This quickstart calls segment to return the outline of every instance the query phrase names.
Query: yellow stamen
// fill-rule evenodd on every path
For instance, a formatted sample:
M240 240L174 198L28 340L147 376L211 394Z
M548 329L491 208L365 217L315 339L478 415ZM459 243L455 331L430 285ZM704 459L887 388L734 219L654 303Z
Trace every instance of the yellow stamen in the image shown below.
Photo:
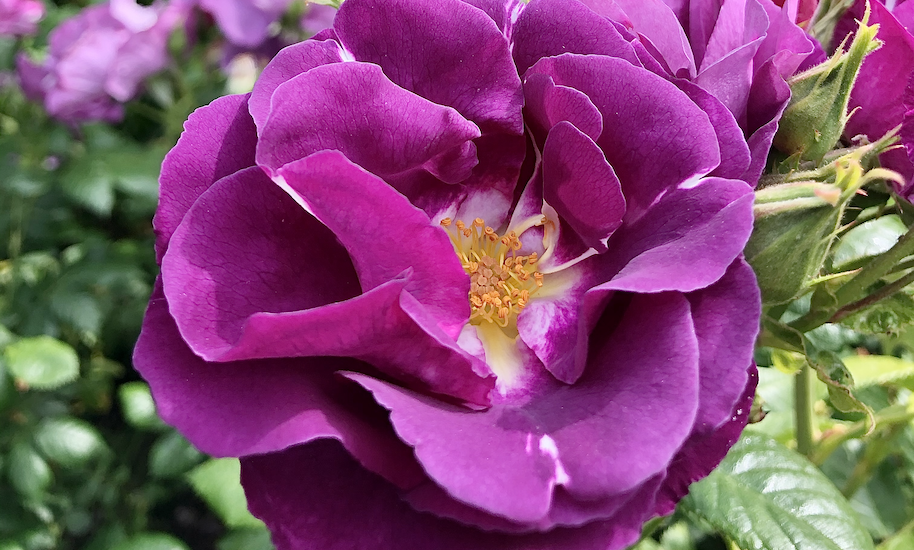
M516 231L510 231L500 236L480 218L474 219L469 226L464 221L445 218L440 223L451 236L452 243L466 273L470 276L471 284L469 295L471 310L470 323L477 325L490 323L503 328L513 327L519 314L542 284L543 275L536 270L539 258L535 252L525 256L516 254L523 246ZM538 224L533 219L521 232ZM452 224L456 231L451 231Z

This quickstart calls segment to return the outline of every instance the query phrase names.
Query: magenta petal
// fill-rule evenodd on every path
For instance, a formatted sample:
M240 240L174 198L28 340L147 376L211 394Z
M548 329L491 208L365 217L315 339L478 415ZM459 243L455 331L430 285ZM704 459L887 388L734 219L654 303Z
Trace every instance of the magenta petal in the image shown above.
M452 108L434 104L396 85L386 78L378 66L366 63L336 63L317 67L282 84L273 92L270 115L263 127L257 146L257 162L275 172L284 165L322 150L332 149L340 151L357 164L377 175L387 177L422 168L448 183L456 183L468 177L477 163L475 145L470 141L480 135L479 129Z
M603 132L597 142L621 182L628 206L628 217L637 217L665 191L696 176L708 173L720 164L720 152L714 129L705 113L672 83L646 70L615 58L566 54L541 60L528 72L549 74L558 85L570 86L586 94L603 115Z
M711 286L688 294L699 345L699 351L702 368L700 375L699 408L696 424L696 430L708 431L717 427L728 419L746 384L746 366L752 363L755 340L759 330L756 320L761 314L761 299L754 273L744 260L740 259L732 264L726 274Z
M635 29L653 45L660 54L673 75L680 75L682 70L686 75L694 75L696 71L696 65L688 38L672 10L661 0L614 0L624 11L634 24Z
M341 368L359 368L358 362L350 359L330 358L279 359L225 363L206 362L193 353L184 342L169 312L161 284L157 282L134 354L134 365L150 384L159 414L204 452L219 456L240 456L276 451L317 438L337 438L367 467L402 486L409 486L421 477L409 450L394 435L377 406L362 392L332 373ZM256 403L256 413L252 414L251 403Z
M368 290L397 277L405 270L412 269L413 273L406 287L439 321L443 329L455 338L469 318L469 278L464 271L447 234L443 229L432 224L427 215L379 178L351 163L339 152L325 151L285 166L280 172L291 195L328 228L349 252L364 290Z
M256 130L247 110L247 96L235 95L220 98L192 113L184 125L184 131L174 148L167 154L164 160L159 181L160 189L159 206L153 220L157 238L156 245L157 260L161 263L170 239L187 212L200 195L216 181L235 172L254 165L254 150L256 146Z
M377 401L391 411L391 421L400 437L415 449L417 458L431 478L456 499L516 522L526 523L542 521L550 509L553 488L561 483L574 499L595 500L631 490L664 470L692 427L697 405L698 379L698 350L686 300L679 294L635 295L615 330L597 329L587 372L573 387L552 381L521 403L499 403L484 412L468 412L359 374L347 375L374 394Z
M558 528L545 533L516 535L488 532L416 511L403 501L389 483L362 468L334 441L319 441L278 453L242 459L242 483L252 512L265 521L272 533L277 550L401 550L408 548L437 550L620 550L637 540L643 516L602 522L594 522L579 528ZM357 529L353 525L353 517L358 519Z
M494 131L520 135L522 131L521 109L523 101L519 78L511 58L507 40L491 18L478 9L458 0L441 0L423 3L420 9L410 0L347 0L339 10L334 27L344 47L357 60L379 65L392 82L437 104L451 106L482 129L483 133Z
M545 141L545 136L552 127L562 121L567 121L593 140L598 140L603 130L603 116L584 93L566 86L557 86L549 75L543 74L533 74L524 79L524 90L527 103L525 107L530 127L540 146Z
M748 371L748 380L729 416L722 425L713 430L696 429L670 464L664 484L658 496L656 514L663 515L671 513L680 499L686 495L690 484L707 476L723 459L731 447L735 444L746 425L755 395L758 378L758 373L754 364L750 364Z
M639 65L638 59L630 43L621 36L610 20L602 17L577 0L532 0L521 13L513 30L514 56L518 72L522 75L541 58L555 56L565 53L605 55L624 59L635 65Z
M342 61L342 50L339 44L332 40L319 41L315 40L309 40L286 47L275 56L264 69L257 81L251 94L249 102L250 113L257 126L261 131L269 115L273 92L283 83L318 66Z
M568 122L560 122L552 128L545 143L542 160L544 197L547 203L557 210L563 224L563 229L571 229L577 234L585 245L599 252L606 251L606 241L621 224L625 209L625 201L619 181L611 166L607 163L601 151L591 139Z
M673 190L666 195L641 218L616 232L609 244L614 253L606 256L604 267L609 273L618 270L611 280L597 288L640 292L654 292L668 290L689 291L705 287L721 278L735 258L740 254L751 233L753 193L745 182L718 178L707 178L694 188Z
M778 125L779 120L790 99L790 88L781 76L773 59L764 63L756 72L750 92L747 113L747 125L748 143L751 155L751 163L745 174L740 178L755 186L764 169Z

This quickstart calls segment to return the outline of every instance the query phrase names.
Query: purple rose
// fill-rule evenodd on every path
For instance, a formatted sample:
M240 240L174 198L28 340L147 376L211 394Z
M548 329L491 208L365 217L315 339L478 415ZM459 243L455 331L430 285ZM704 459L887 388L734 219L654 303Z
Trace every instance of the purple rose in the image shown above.
M123 103L135 96L145 78L165 67L168 63L167 40L171 32L186 16L187 4L181 0L146 7L138 5L132 0L113 0L84 9L77 15L65 21L50 33L50 53L44 63L38 64L21 54L17 60L17 68L22 87L30 99L43 103L48 113L59 119L70 122L93 120L118 121L123 117Z
M276 22L288 8L293 0L199 0L200 7L212 15L220 29L233 45L248 49L255 49L267 40L270 26Z
M862 134L872 141L877 140L901 123L905 115L904 93L909 81L914 73L914 1L896 2L891 11L880 2L871 2L870 24L879 24L877 38L883 41L883 46L865 58L851 94L849 110L856 110L845 127L844 136L850 139ZM910 200L914 195L914 163L903 147L883 153L880 157L881 165L900 173L908 183L903 186L896 186L896 191ZM836 43L857 28L854 20L863 18L865 2L861 0L853 4L835 30Z
M18 36L34 34L37 29L37 24L44 15L44 6L39 0L0 0L0 36Z
M636 540L645 519L670 512L692 482L710 473L745 426L756 383L752 352L761 310L753 272L740 257L752 227L752 189L741 177L750 165L750 150L731 112L708 92L682 79L671 80L644 66L646 51L619 23L574 0L507 1L345 0L331 30L279 52L249 95L224 97L196 111L162 166L160 206L154 221L161 271L137 346L134 363L150 384L161 415L207 453L242 457L242 477L252 512L268 523L278 549L619 549Z
M798 70L825 60L824 52L797 24L798 6L796 1L785 2L781 8L769 0L615 0L646 47L671 75L691 81L709 92L722 102L736 118L748 141L752 154L752 163L744 178L751 182L757 180L763 170L780 117L790 98L790 90L785 80Z

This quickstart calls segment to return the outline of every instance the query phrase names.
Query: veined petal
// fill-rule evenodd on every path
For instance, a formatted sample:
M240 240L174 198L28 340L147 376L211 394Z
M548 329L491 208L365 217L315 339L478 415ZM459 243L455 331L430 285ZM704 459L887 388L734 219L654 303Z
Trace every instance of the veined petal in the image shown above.
M226 363L213 363L203 360L188 348L168 310L160 278L156 283L134 355L134 365L150 384L159 414L203 451L216 456L240 456L273 452L318 438L337 438L368 468L379 473L397 485L409 487L423 476L412 458L411 450L397 439L384 419L384 412L365 393L333 374L340 369L360 369L359 362L351 359L322 357L272 359ZM256 403L256 413L252 414L251 403Z
M160 192L159 205L152 223L156 232L156 247L157 259L160 264L170 239L187 212L200 195L219 179L255 164L254 153L257 138L255 126L247 110L247 96L236 95L222 97L194 111L184 125L184 131L175 146L165 157L159 180Z
M250 95L249 106L251 116L258 127L258 131L262 131L270 113L272 96L276 89L282 84L298 75L320 66L343 61L343 52L341 46L334 40L317 41L312 39L289 46L280 51L267 65L259 77Z
M317 67L282 84L273 92L270 115L261 131L257 147L257 162L275 174L284 165L323 150L337 150L370 172L383 177L395 176L413 170L424 169L448 183L457 183L468 177L477 162L475 145L470 141L480 135L479 129L452 108L435 104L403 89L388 80L378 66L365 63L336 63Z
M468 296L470 284L446 232L433 224L426 214L411 204L408 199L374 175L356 166L337 151L324 151L290 164L278 172L291 196L327 227L349 252L363 289L368 290L395 278L406 269L413 269L413 275L406 287L439 321L442 328L455 339L468 319L470 311Z

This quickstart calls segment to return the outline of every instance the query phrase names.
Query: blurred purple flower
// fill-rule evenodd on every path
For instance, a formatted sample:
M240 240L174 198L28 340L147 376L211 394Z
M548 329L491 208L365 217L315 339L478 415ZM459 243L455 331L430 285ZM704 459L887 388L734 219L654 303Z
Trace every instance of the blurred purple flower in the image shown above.
M309 3L305 12L301 19L300 24L301 28L310 36L314 35L331 26L338 9L328 5Z
M752 154L752 163L744 179L751 182L757 180L763 170L781 114L789 101L790 91L785 80L799 70L825 60L824 52L796 23L798 16L797 0L781 1L783 8L767 0L614 0L628 20L625 24L638 33L645 46L670 74L697 84L722 102L736 118L748 141Z
M77 15L65 21L51 32L49 54L42 63L35 63L22 53L17 59L17 68L22 88L33 101L42 102L51 116L70 122L93 120L118 121L123 117L123 103L134 97L145 79L168 64L167 40L170 34L183 20L187 11L187 3L180 1L143 7L130 0L112 0L85 9Z
M38 23L44 15L44 7L40 0L0 0L0 36L16 36L29 35L36 32Z
M265 42L269 36L269 27L278 21L288 8L293 0L199 0L200 8L212 15L221 31L233 45L248 49L255 49Z
M888 6L876 1L871 2L870 24L879 24L877 38L884 42L883 47L865 57L851 95L849 110L857 109L846 125L844 135L849 139L863 134L871 141L875 141L903 122L906 110L904 98L909 81L914 74L914 1L893 2L891 12ZM900 173L908 183L903 186L896 186L896 191L910 200L914 194L914 163L904 148L898 148L880 155L881 165ZM850 9L836 27L835 36L836 43L856 29L855 19L862 18L866 1L858 0Z
M711 472L744 427L756 384L751 354L761 312L754 274L739 256L752 227L752 190L742 177L752 158L733 113L698 85L666 75L631 32L576 0L470 0L345 0L330 30L278 53L249 95L224 97L196 111L162 166L160 206L154 221L161 270L133 360L150 384L161 415L207 453L242 457L242 477L252 511L269 525L278 549L619 549L636 540L645 519L670 512L691 482Z

